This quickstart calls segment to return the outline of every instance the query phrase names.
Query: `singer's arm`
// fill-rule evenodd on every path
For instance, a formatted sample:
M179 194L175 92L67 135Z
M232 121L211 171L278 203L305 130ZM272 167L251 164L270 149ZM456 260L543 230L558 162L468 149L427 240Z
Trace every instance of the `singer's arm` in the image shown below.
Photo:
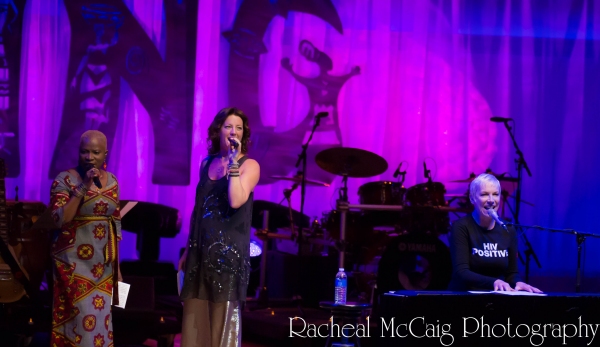
M74 218L76 214L80 204L84 197L79 197L74 194L70 194L69 201L62 207L63 211L63 218L62 223L66 223L70 222ZM83 183L88 190L90 189L93 183L93 179L94 175L91 171L91 169L86 173L86 177L82 177ZM72 170L67 171L73 176L78 175L75 171L71 169Z
M232 208L239 208L247 201L251 192L253 191L259 180L260 174L260 168L258 163L252 159L246 159L239 168L240 176L231 176L227 179L229 180L228 193L229 203Z

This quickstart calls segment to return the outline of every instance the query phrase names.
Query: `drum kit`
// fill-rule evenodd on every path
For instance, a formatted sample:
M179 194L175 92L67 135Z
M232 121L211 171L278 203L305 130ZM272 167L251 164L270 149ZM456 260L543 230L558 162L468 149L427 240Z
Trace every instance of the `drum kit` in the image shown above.
M335 147L320 152L314 157L318 166L328 172L342 177L342 185L336 210L324 212L320 221L313 221L309 228L309 218L290 208L264 201L255 201L252 224L265 239L270 237L281 238L281 236L261 228L263 222L262 211L267 210L269 214L268 228L285 228L303 223L309 229L303 238L306 243L317 243L324 247L331 246L339 250L339 267L356 268L379 260L398 273L398 282L406 289L445 289L449 276L447 265L451 263L446 245L438 239L439 235L448 233L450 225L449 212L470 212L469 207L449 207L445 197L446 189L442 183L432 181L430 175L427 182L404 188L403 181L373 181L361 185L358 190L359 205L348 204L347 178L367 178L382 174L388 167L387 161L377 154L357 148ZM302 177L272 176L276 179L294 182L295 186L300 183ZM329 184L306 179L307 184L325 187ZM398 262L394 259L400 259L401 264L389 265Z
M252 226L257 229L257 235L264 240L271 238L284 242L311 245L307 247L288 248L290 253L303 248L303 255L325 255L328 250L335 249L339 252L339 266L354 269L376 268L377 280L373 281L374 276L362 271L369 281L376 282L380 290L445 290L452 272L449 248L440 240L440 236L450 231L450 213L470 213L473 209L468 198L468 191L464 194L446 194L446 185L432 180L429 171L425 168L427 181L407 188L403 185L405 172L400 172L402 178L398 181L373 181L361 185L358 190L359 204L349 204L347 184L349 178L367 178L383 174L388 168L388 162L377 154L357 148L335 147L320 151L315 158L317 165L325 171L342 177L342 184L336 210L323 212L322 219L310 221L309 217L291 208L289 196L302 182L302 176L270 176L277 180L293 182L293 186L283 192L288 200L288 206L258 200L254 202ZM517 179L488 171L502 182L504 200L516 189ZM328 183L305 179L306 185L328 187ZM454 183L471 183L477 175L471 174L468 178L450 181ZM301 241L297 239L298 234L293 229L300 225L306 227ZM274 229L291 230L291 233L269 231Z

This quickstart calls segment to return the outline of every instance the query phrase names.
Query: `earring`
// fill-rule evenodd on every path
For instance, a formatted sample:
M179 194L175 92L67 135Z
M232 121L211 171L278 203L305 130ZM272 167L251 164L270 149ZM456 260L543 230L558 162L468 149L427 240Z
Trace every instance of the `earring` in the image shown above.
M103 164L103 168L106 172L107 166L106 159Z

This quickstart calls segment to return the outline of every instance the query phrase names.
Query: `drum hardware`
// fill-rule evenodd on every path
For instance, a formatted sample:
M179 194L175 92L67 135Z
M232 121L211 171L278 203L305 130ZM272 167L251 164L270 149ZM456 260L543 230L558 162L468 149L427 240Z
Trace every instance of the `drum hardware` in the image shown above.
M281 176L277 175L269 176L274 179L287 181L291 181L297 184L301 184L303 176L301 172L293 176ZM309 179L306 179L305 181L307 185L319 186L323 186L326 187L331 186L327 183Z
M316 155L315 160L319 167L328 172L333 174L342 176L342 188L340 188L339 197L337 204L337 209L340 213L340 233L339 242L340 246L339 259L339 267L344 267L346 244L346 222L348 210L348 206L347 183L348 177L370 177L378 175L386 171L388 167L387 161L380 156L371 152L355 148L336 147L321 151Z
M289 214L290 226L293 240L296 236L296 232L294 227L293 218L293 212L292 205L291 196L294 190L298 187L300 183L294 183L291 188L287 189L284 189L283 193L284 195L284 199L287 200L288 210ZM283 200L279 202L281 203Z
M256 229L259 229L263 227L264 211L269 211L269 227L273 230L284 227L289 227L291 222L296 226L301 224L308 225L310 220L309 217L297 211L292 209L291 218L290 217L289 208L279 204L263 200L254 200L253 205L251 226Z
M360 186L358 192L360 204L364 204L369 205L369 204L392 205L404 205L404 197L406 190L401 183L397 183L389 181L377 181L366 183Z
M327 116L329 114L326 112L319 112L314 118L314 123L309 136L305 143L301 146L302 150L295 165L296 168L300 168L299 174L301 174L300 189L301 187L300 202L300 213L303 214L306 194L307 174L307 153L308 147L317 128L320 124L321 119ZM302 257L303 232L303 228L308 227L308 223L302 223L305 221L303 219L299 225L298 234L298 255ZM299 294L293 297L300 298ZM295 287L299 287L298 283Z

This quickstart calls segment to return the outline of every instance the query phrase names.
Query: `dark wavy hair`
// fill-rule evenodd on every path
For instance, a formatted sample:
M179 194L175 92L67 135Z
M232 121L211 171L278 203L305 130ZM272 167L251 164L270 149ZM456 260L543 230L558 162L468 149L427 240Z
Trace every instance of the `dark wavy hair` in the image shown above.
M220 110L213 120L208 129L208 136L207 140L208 146L208 151L209 155L214 155L219 153L220 149L220 132L224 122L231 114L239 117L243 120L243 135L241 141L241 154L247 154L250 141L251 130L250 130L248 117L240 109L233 107L228 107Z

